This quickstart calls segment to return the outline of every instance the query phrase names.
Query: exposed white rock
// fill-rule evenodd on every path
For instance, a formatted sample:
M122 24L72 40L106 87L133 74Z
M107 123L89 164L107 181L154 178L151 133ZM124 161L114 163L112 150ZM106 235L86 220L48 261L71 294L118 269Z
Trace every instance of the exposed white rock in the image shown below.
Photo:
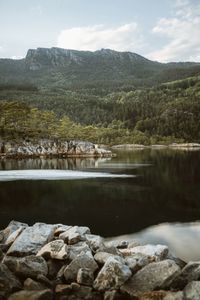
M157 261L161 260L167 257L168 251L168 247L164 245L147 245L143 246L139 246L131 248L125 249L120 249L120 251L124 256L128 256L133 254L140 253L150 257L154 260Z
M37 256L42 256L46 258L49 258L63 260L68 258L68 248L66 244L65 244L63 240L59 239L60 240L57 240L50 242L44 246L38 251Z

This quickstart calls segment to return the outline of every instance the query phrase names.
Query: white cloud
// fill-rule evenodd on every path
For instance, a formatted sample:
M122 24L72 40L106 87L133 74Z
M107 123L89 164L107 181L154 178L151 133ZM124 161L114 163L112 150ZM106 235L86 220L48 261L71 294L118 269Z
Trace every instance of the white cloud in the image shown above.
M94 51L103 48L108 48L120 51L137 51L142 48L143 44L143 39L140 31L138 27L137 23L133 22L134 23L125 24L121 26L108 28L102 25L98 25L85 27L79 27L69 28L61 31L58 37L57 46L63 48L81 50L89 50Z
M200 44L200 4L195 5L186 0L176 0L176 6L179 9L174 12L174 18L163 18L159 20L157 24L153 29L153 33L161 36L167 39L168 41L161 49L148 54L148 57L151 59L165 62L170 61L186 61L195 59L199 60Z
M0 52L2 52L4 50L2 46L0 46Z

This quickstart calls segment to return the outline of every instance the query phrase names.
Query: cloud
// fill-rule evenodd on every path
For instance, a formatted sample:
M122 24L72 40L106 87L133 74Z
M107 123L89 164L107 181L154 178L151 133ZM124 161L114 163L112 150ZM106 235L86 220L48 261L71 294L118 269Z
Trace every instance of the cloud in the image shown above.
M63 48L81 50L89 50L94 51L103 48L108 48L120 51L137 51L143 47L143 38L137 23L133 22L134 23L125 24L121 26L108 28L102 25L98 25L85 27L75 27L66 29L61 31L58 37L57 42L57 46Z
M160 19L152 31L154 35L155 34L165 38L168 41L160 50L151 52L147 56L151 59L165 62L172 61L180 61L199 60L200 44L200 4L192 4L187 0L177 0L175 4L177 9L174 12L174 17L170 18L164 18Z
M2 46L0 46L0 52L3 52L4 50Z

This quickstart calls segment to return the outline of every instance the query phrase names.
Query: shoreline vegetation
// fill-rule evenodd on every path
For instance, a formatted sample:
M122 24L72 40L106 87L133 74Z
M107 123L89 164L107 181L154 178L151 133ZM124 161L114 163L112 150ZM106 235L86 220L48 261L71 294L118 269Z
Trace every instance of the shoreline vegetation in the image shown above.
M200 293L200 283L199 279L200 262L185 262L172 254L167 246L149 244L141 245L134 241L125 241L107 240L100 236L91 233L89 228L85 226L71 226L60 224L35 223L32 227L27 224L15 221L11 221L6 228L0 231L0 299L19 300L25 299L34 300L44 299L69 300L79 300L83 299L94 300L121 300L125 299L140 300L198 300Z

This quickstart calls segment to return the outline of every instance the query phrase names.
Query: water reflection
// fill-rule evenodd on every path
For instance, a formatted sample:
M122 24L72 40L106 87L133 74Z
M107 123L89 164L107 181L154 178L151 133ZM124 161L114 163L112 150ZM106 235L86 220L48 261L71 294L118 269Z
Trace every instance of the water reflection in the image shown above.
M35 169L49 169L70 170L82 169L93 168L97 168L100 166L99 165L111 160L111 158L95 158L92 157L88 158L70 158L64 159L56 158L48 159L42 158L28 159L24 159L18 160L12 159L0 160L0 170L4 170Z
M142 244L150 243L153 244L162 244L167 245L172 253L185 261L200 260L200 253L199 249L200 245L200 222L193 222L195 223L190 223L180 224L182 223L170 224L168 223L150 227L140 232L134 234L126 235L115 238L117 240L125 240L132 241L134 240Z
M90 227L93 232L105 236L115 236L137 232L150 226L166 222L192 222L200 219L200 190L199 186L200 178L200 152L196 151L187 152L167 149L162 150L147 149L140 151L117 151L118 156L111 159L80 158L76 159L54 159L4 160L0 160L0 169L5 170L42 169L61 170L77 170L89 172L103 172L117 174L137 175L136 177L120 178L89 178L82 180L53 180L49 181L39 180L35 181L27 180L4 182L0 182L0 228L4 227L13 219L33 224L34 222L61 223L72 225L85 225Z

